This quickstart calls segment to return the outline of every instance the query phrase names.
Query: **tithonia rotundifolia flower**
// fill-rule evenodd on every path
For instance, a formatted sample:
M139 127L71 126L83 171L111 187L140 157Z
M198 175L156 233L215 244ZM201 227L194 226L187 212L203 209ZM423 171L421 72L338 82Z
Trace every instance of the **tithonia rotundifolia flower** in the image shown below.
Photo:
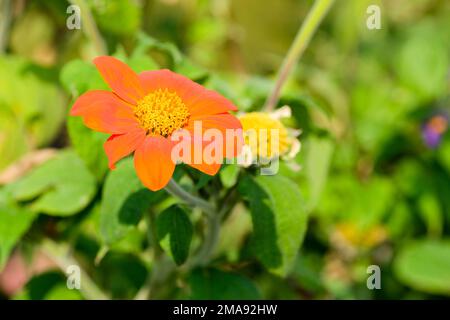
M211 143L218 144L214 139L205 139L202 133L210 129L224 133L232 130L238 132L233 141L222 141L227 157L236 157L239 150L239 143L231 148L225 144L237 142L241 128L239 120L228 112L238 110L231 102L216 92L208 89L183 76L167 70L146 71L136 74L128 65L108 55L95 58L93 62L112 91L96 90L86 92L77 99L72 108L71 115L82 117L85 125L93 130L107 133L111 135L105 143L104 148L109 161L109 167L113 169L116 162L134 152L134 164L138 176L145 186L154 191L164 188L172 177L177 159L173 159L172 152L177 143L172 138L177 131L182 130L190 134L190 143L203 149L208 147ZM186 161L186 156L182 160L189 165L209 175L215 175L221 167L221 161L206 161L201 153L195 161ZM195 131L194 127L200 122L202 132Z

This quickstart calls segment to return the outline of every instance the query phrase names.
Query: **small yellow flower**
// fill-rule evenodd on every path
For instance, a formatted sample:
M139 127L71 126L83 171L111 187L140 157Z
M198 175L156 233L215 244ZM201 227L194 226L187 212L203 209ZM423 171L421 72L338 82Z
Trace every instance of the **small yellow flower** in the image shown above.
M341 223L337 225L336 230L342 240L343 240L348 244L352 246L364 248L370 248L374 247L378 245L387 239L387 232L385 228L380 225L376 225L369 228L358 228L356 224L352 223Z
M300 150L300 142L295 138L301 132L289 129L280 121L280 118L291 117L291 111L289 107L285 106L271 113L265 112L251 112L240 115L239 118L243 128L245 143L243 150L247 155L246 165L250 165L255 158L272 159L282 157L288 159L292 159Z

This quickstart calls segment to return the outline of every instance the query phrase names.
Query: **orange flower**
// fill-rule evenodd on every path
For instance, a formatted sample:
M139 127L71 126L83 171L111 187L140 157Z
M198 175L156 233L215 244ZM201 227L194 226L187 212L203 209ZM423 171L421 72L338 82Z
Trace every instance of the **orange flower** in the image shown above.
M137 74L127 65L113 57L103 56L94 59L94 63L112 91L96 90L87 92L78 98L71 110L71 115L82 117L86 126L94 130L111 134L104 146L109 162L109 166L112 170L116 162L134 152L134 163L137 174L145 186L154 191L164 188L173 175L176 160L172 158L172 151L176 143L171 139L173 133L180 129L185 129L190 134L192 146L199 141L202 150L213 142L194 134L194 121L200 121L203 130L215 129L225 134L229 129L240 132L241 124L237 118L228 112L238 110L231 102L217 93L207 89L185 77L168 70L147 71ZM216 175L222 163L206 161L184 161L189 165L209 175ZM237 156L239 146L233 149L231 156ZM236 138L241 139L239 132Z

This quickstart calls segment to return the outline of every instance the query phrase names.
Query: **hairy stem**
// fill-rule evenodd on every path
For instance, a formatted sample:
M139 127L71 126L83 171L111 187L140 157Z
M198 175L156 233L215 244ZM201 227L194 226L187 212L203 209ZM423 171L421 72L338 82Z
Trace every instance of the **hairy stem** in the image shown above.
M222 202L220 211L212 215L207 217L207 227L205 237L203 244L195 257L188 263L187 268L192 268L199 265L206 265L211 259L214 253L214 251L219 241L221 223L226 214L230 212L237 203L237 194L235 189L233 188L226 194Z
M165 188L167 192L176 197L180 199L185 203L193 207L198 207L208 215L214 215L216 210L212 204L200 198L195 196L188 192L184 190L181 186L177 184L175 180L171 179Z
M148 234L149 241L151 244L153 248L153 256L155 260L162 254L162 250L159 244L156 227L156 220L155 213L154 211L150 209L147 216Z
M156 222L155 213L150 209L146 217L148 236L148 240L151 245L153 258L152 271L148 276L145 285L141 288L137 294L134 299L137 300L143 300L150 299L155 291L155 287L166 279L166 277L172 272L171 268L167 266L166 258L163 253L158 241L156 227Z
M267 111L273 110L278 102L283 86L288 78L293 68L300 58L315 32L331 6L335 0L316 0L312 8L300 28L278 72L276 83L271 93L267 98L264 109Z
M190 264L191 268L198 265L206 265L210 260L219 239L221 218L219 214L215 214L207 217L207 227L204 241L198 253L194 258Z
M204 211L207 214L206 219L207 225L205 239L198 253L189 264L189 266L204 265L209 261L219 239L220 229L220 225L223 215L221 212L217 212L214 206L210 203L187 192L172 179L166 187L166 189L169 193L182 200L193 207L197 207Z
M42 249L45 254L58 265L59 268L65 273L69 266L78 266L80 269L80 274L81 286L80 290L85 298L89 300L106 300L110 298L104 293L102 291L89 276L86 271L83 270L78 262L70 253L70 248L65 244L57 244L50 240L45 240L42 245Z

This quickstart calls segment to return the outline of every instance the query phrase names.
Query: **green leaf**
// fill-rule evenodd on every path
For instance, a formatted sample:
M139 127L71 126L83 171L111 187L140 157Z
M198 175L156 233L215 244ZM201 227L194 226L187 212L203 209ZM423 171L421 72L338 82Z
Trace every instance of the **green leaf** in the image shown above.
M305 163L305 169L308 182L309 191L308 204L308 211L312 210L316 207L327 180L330 163L334 147L333 143L329 139L310 136L308 142Z
M235 165L226 165L220 172L220 179L222 183L225 188L230 188L236 184L237 180L240 170L239 166Z
M440 162L445 168L445 169L449 174L450 172L450 139L445 139L442 141L442 145L439 148L437 152L437 156Z
M211 268L207 268L203 269L197 269L193 271L189 278L189 281L191 289L191 299L198 300L254 300L262 298L258 289L258 288L247 278L238 274L226 272Z
M208 72L207 70L196 65L191 62L188 58L184 57L183 58L179 63L175 65L175 72L179 73L195 81L205 81L208 76Z
M98 180L101 180L108 169L108 161L103 146L108 137L108 135L104 133L96 132L86 127L80 117L68 117L67 124L68 132L73 146L76 152L85 163L91 172L96 176Z
M30 227L36 216L36 214L24 208L18 206L6 198L7 197L4 191L0 195L0 271L2 270L13 248L23 235Z
M418 200L418 206L419 212L427 227L428 235L438 237L442 234L442 229L444 225L444 216L441 209L440 204L437 197L432 192L422 194Z
M159 201L165 195L164 191L152 192L144 187L136 175L132 159L128 158L120 162L115 170L111 171L106 178L103 190L100 217L100 231L102 240L108 245L115 243L124 237L131 229L135 228L141 218L143 213L153 204Z
M13 197L17 201L32 201L30 208L32 211L45 213L50 215L59 216L69 216L75 214L85 208L94 197L96 190L96 184L95 179L86 167L82 160L71 150L65 150L55 157L34 170L28 175L8 187Z
M2 55L0 59L0 156L0 169L17 159L31 149L46 145L52 141L59 132L66 113L63 96L56 85L41 78L43 74L51 77L50 70L42 69L21 58L10 55Z
M159 68L158 64L147 54L144 52L140 52L136 50L133 53L127 62L130 67L136 72L155 70Z
M394 262L394 269L399 279L405 284L417 290L433 294L441 294L450 296L450 240L447 239L438 241L428 240L417 241L406 246L399 252Z
M148 277L148 271L143 261L136 254L127 254L115 252L112 251L104 258L96 269L98 283L103 284L102 288L107 292L112 299L128 299L135 296L140 288L144 285L145 281ZM80 285L84 285L82 281Z
M64 66L60 74L60 80L66 91L70 93L74 96L80 95L90 89L109 89L105 83L102 79L100 74L95 67L93 63L88 62L80 60L72 60Z
M67 288L67 285L57 285L57 286L53 288L46 294L45 299L46 300L82 300L83 298L78 290L72 290Z
M182 53L179 50L173 43L167 42L162 42L154 38L149 36L143 32L139 32L137 38L138 44L136 50L140 52L144 52L151 49L154 49L166 54L172 61L173 65L176 65L182 61L183 57Z
M240 183L239 188L240 192L245 196L250 205L253 224L253 245L255 254L264 266L272 272L278 275L285 276L292 267L305 234L307 225L307 215L305 212L300 191L297 185L287 178L282 176L274 175L276 176L260 176L253 178L249 176L244 177Z
M114 1L98 1L97 7L94 0L94 13L95 19L101 28L108 32L123 36L132 34L138 31L141 19L141 14L142 10L136 1L128 0L118 0Z
M55 29L55 23L53 19L49 19L45 12L34 9L26 10L15 22L12 26L10 40L10 45L13 53L41 62L45 61L46 59L37 57L35 54L47 46L52 45L52 38L54 37ZM51 54L45 56L51 56Z
M14 300L42 300L46 298L47 294L55 288L59 286L65 285L66 279L61 272L53 271L48 271L36 275L31 278L28 282L23 290L18 294L14 296Z
M21 155L25 154L29 147L27 144L27 138L24 132L23 128L20 127L13 113L8 110L7 107L0 102L0 155L1 153L0 162L0 171L6 167L21 156Z
M162 42L143 33L139 33L137 39L137 46L132 56L129 61L129 63L135 63L136 59L142 61L149 56L144 54L151 49L159 51L165 54L170 58L172 63L171 67L174 71L183 75L197 82L203 82L207 79L209 75L207 70L195 64L186 57L173 43L167 42ZM153 61L149 66L149 70L157 68L157 64ZM129 64L135 69L136 64Z
M399 51L399 56L397 61L399 77L402 81L414 89L419 93L426 98L432 98L437 97L445 92L445 86L449 65L448 51L441 35L433 28L429 28L423 25L421 25L411 31L410 36Z
M188 256L193 233L193 228L190 219L183 209L176 205L173 205L162 212L158 217L156 221L157 237L165 251L170 253L177 265L183 264L186 260Z
M17 294L12 298L15 300L81 300L83 298L79 290L73 289L74 290L68 289L66 282L66 277L62 273L54 271L49 271L33 276L19 294Z
M200 173L198 174L199 176L198 181L195 185L195 189L198 190L205 187L213 178L214 177L206 174L202 174Z

